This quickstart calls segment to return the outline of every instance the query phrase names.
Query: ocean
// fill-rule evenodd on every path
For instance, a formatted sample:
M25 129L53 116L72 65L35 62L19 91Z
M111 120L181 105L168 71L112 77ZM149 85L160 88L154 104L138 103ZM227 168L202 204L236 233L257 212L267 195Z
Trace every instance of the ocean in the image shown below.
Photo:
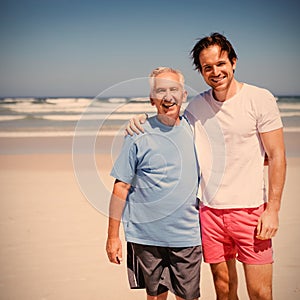
M86 97L76 98L72 97L66 98L55 98L51 97L37 98L10 98L8 97L0 99L0 137L32 137L73 136L75 131L79 135L95 135L95 133L108 136L118 134L123 134L123 130L125 125L131 117L137 114L146 112L150 114L155 113L155 108L150 105L148 97L103 97L92 98ZM285 132L300 132L300 96L277 96L277 102L280 110ZM183 110L192 98L191 96L183 106Z

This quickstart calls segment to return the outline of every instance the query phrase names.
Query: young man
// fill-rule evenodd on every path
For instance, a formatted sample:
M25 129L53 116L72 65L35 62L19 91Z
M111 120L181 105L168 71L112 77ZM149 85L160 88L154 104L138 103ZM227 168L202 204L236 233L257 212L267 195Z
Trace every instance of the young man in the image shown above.
M137 288L136 283L132 279L139 279L138 271L142 272L148 299L166 300L169 290L176 295L176 299L197 299L200 295L199 287L201 259L202 255L200 233L197 193L199 181L197 163L192 132L190 127L185 119L179 116L182 102L186 100L187 93L184 89L184 78L180 72L167 67L161 67L154 70L150 76L150 100L157 110L157 115L148 119L145 125L145 135L126 136L121 153L115 163L111 175L116 178L111 199L107 244L106 248L109 259L112 263L120 263L122 259L122 246L119 237L120 218L123 214L123 225L128 248L128 258L136 258L137 266L132 266L132 262L128 261L130 287Z
M204 261L210 263L213 276L217 299L238 299L237 292L237 284L236 259L243 263L249 299L272 299L272 266L273 262L271 240L275 235L278 229L279 210L285 178L286 164L282 125L275 99L269 91L237 81L234 76L237 60L237 56L230 42L222 35L217 32L198 41L191 52L193 63L211 89L199 95L188 105L185 114L194 130L197 155L201 169L201 203L200 214ZM266 152L268 159L268 196L266 192L263 174L264 156Z

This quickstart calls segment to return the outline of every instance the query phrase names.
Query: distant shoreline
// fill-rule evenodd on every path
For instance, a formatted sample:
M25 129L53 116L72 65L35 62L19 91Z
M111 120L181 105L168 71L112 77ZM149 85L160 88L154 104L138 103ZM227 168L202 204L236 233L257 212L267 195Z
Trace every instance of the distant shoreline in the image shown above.
M40 136L28 135L4 136L0 134L0 155L19 154L48 153L48 154L55 153L72 153L74 138L74 132L69 132L68 135L60 135L54 132L45 137L42 131ZM85 153L85 144L87 143L93 142L93 136L95 139L95 153L100 153L107 154L111 153L113 143L123 140L123 131L118 132L118 134L113 134L113 131L106 131L97 136L95 135L87 135L77 136L80 141L80 152ZM284 131L284 135L286 147L286 152L288 157L300 157L300 131L290 132Z
M35 98L38 99L48 99L46 98L53 99L78 99L82 98L91 99L97 98L97 96L51 96L37 96L32 95L28 96L0 96L0 100L7 99L7 98L18 99L24 98L25 99ZM106 95L105 98L119 98L123 97L128 98L133 98L146 97L148 96L134 95ZM300 94L274 94L274 97L278 97L283 98L281 97L287 98L296 97L300 97Z

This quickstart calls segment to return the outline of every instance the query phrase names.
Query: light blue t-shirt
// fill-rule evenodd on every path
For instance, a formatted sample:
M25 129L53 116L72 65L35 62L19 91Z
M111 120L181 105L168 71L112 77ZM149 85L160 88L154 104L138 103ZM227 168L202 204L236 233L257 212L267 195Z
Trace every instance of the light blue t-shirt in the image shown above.
M189 247L201 244L199 222L197 191L199 180L199 171L194 146L193 135L190 127L185 118L181 119L180 125L171 127L163 124L155 116L148 119L144 125L145 133L140 135L126 136L121 152L114 165L111 175L121 181L131 184L123 214L123 223L126 241L147 245L174 247Z

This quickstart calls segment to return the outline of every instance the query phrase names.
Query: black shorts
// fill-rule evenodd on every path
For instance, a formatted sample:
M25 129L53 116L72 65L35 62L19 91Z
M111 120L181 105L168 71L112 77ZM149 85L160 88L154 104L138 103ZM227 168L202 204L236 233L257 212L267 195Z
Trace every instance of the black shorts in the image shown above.
M176 295L184 299L194 299L200 297L200 270L202 258L202 250L201 246L179 248L175 247L163 247L143 245L127 242L127 264L129 284L132 289L145 288L148 295L152 296L156 296L169 290Z

